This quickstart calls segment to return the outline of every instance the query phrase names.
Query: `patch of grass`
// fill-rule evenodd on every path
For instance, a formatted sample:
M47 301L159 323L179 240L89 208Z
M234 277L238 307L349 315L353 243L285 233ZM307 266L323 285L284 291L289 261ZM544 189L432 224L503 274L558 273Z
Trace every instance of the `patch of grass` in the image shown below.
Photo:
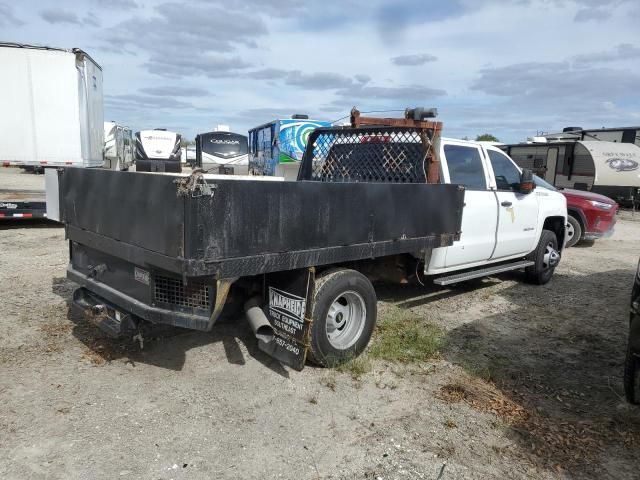
M376 328L375 338L368 352L370 359L379 359L401 363L408 363L426 361L436 356L443 343L444 333L440 328L426 322L411 311L394 308L380 319Z
M493 382L495 379L495 375L492 368L488 365L481 365L470 363L472 362L464 361L461 364L462 368L469 374L484 381L489 382Z
M371 361L367 354L363 354L340 365L335 369L343 373L349 373L354 380L358 380L361 376L371 371L372 367Z

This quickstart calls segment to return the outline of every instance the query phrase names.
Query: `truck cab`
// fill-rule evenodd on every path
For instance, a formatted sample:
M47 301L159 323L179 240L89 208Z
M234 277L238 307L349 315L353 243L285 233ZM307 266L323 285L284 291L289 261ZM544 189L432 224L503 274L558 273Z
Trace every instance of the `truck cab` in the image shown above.
M554 258L563 249L565 241L565 228L567 216L566 201L562 194L544 189L525 190L521 188L522 170L498 147L482 143L443 138L440 143L441 181L445 183L459 184L465 186L465 199L460 240L450 246L433 249L425 264L425 275L439 275L454 271L475 268L517 260L526 257L532 257L539 244L544 231L552 232L555 238L547 255Z

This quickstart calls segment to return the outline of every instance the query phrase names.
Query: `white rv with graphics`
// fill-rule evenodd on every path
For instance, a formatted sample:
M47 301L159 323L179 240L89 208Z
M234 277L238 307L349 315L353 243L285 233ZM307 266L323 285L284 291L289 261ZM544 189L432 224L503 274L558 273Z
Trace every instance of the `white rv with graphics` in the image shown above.
M133 140L131 128L120 125L114 122L104 122L104 136L105 140L104 151L104 166L109 169L116 170L128 170L133 163Z
M163 128L156 128L158 129L140 131L135 133L136 150L135 148L136 164L136 171L147 172L166 172L181 173L181 134L169 131Z

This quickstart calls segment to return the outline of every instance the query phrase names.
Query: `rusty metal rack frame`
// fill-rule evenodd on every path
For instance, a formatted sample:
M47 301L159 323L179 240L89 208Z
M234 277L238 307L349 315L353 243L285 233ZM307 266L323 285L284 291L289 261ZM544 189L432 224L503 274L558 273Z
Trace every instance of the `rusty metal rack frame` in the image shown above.
M325 182L409 183L439 183L438 140L443 123L412 119L414 110L407 110L404 118L385 118L363 117L355 107L351 113L351 127L318 128L310 136L299 174L298 179Z
M438 154L438 147L443 125L442 122L422 119L422 114L425 113L429 116L436 116L436 109L431 109L426 112L422 109L406 109L404 118L380 117L370 117L362 116L360 111L354 106L350 114L350 122L352 128L370 127L396 127L412 129L418 131L422 142L427 183L440 183L440 162Z

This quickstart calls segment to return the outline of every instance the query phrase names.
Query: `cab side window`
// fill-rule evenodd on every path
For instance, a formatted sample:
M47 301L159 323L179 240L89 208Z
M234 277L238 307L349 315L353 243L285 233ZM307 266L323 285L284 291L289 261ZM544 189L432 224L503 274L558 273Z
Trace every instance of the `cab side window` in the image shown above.
M487 186L486 182L485 173L479 150L475 147L456 145L444 145L444 151L449 172L451 184L460 184L471 190L486 190Z
M492 150L488 150L489 159L493 169L496 182L497 189L502 190L513 191L517 190L520 182L520 172L509 158L505 155L499 152Z

